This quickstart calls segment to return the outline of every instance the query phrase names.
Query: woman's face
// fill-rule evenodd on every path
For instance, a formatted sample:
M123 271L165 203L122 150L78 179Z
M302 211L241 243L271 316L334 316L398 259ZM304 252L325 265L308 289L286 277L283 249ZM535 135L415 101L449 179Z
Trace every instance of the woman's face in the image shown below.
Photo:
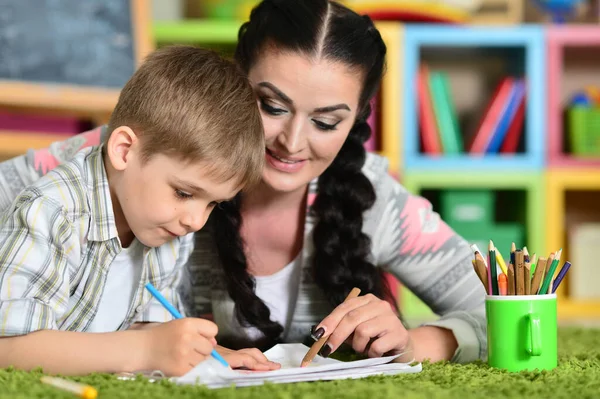
M256 92L263 120L266 143L266 165L263 172L263 182L275 190L282 192L290 192L304 189L309 182L321 174L331 164L343 145L355 121L362 82L361 74L340 63L323 60L314 60L297 53L286 53L273 50L268 50L263 52L257 63L249 70L249 78Z

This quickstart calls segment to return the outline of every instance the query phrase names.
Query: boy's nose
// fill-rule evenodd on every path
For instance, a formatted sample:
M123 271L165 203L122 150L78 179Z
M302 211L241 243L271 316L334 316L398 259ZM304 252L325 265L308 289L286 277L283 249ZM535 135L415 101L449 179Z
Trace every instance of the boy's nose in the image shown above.
M182 225L187 229L188 233L193 232L199 231L203 227L205 223L207 218L205 215L207 211L197 211L195 212L193 211L186 214L181 220Z

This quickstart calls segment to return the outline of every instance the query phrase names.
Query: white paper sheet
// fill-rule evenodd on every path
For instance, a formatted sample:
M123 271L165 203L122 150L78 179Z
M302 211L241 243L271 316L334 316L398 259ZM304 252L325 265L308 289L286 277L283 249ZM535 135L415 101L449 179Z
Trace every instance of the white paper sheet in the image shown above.
M289 383L293 382L361 378L374 375L391 375L401 373L416 373L422 370L421 363L411 366L405 363L389 363L398 356L392 356L344 362L329 358L317 356L309 366L303 368L299 367L302 359L310 348L301 344L278 344L264 354L267 358L282 365L282 369L265 372L257 372L227 369L215 360L211 358L201 363L184 376L172 380L179 384L202 384L214 389L233 385L240 386L260 385L266 382L275 383Z

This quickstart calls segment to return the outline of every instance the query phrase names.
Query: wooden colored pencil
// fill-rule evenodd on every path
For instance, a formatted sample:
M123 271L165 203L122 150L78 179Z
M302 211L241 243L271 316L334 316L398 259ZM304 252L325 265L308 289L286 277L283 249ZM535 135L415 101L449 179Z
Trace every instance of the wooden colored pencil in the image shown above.
M498 283L499 295L507 296L507 278L506 274L502 273L498 276Z
M543 257L541 257L538 262L534 275L531 286L531 294L536 295L539 291L540 285L545 274L546 265L547 259Z
M566 274L570 268L572 264L568 261L566 261L557 276L553 281L551 292L555 293L560 284L563 280Z
M540 290L540 294L544 294L551 293L550 286L552 281L554 277L555 272L561 257L562 249L560 249L556 254L554 259L545 277Z
M488 277L490 278L492 285L492 295L499 295L498 284L498 278L496 260L495 250L492 241L490 240L488 249L489 251L489 256L490 262L489 267L490 273Z
M530 262L530 256L528 250L526 246L524 246L523 249L524 258L524 262Z
M531 279L534 276L537 265L537 254L535 254L532 256L531 265Z
M516 265L515 258L516 247L514 242L512 242L510 252L510 263L513 263L511 264Z
M502 271L502 273L506 274L507 272L507 266L501 254L501 251L498 250L498 248L494 247L495 248L496 260L498 265Z
M301 362L301 367L305 367L309 365L318 353L329 338L330 334L324 336L314 343L304 357ZM356 297L360 294L361 289L354 287L345 299L344 302Z
M552 263L555 257L555 253L553 251L549 256L546 265L545 274L543 275L547 275L547 273L548 273Z
M508 267L507 281L508 283L508 295L516 295L515 282L515 273L514 266L511 262Z
M531 274L530 269L531 267L529 262L524 263L524 277L523 275L524 281L524 291L525 295L530 295L531 293Z
M475 272L482 283L487 294L487 277L486 273L485 266L479 262L481 266L481 268L478 264L478 262L475 258L472 262L474 269Z
M515 271L516 287L516 295L524 295L525 289L524 291L525 286L524 277L524 253L520 250L515 251L516 267Z

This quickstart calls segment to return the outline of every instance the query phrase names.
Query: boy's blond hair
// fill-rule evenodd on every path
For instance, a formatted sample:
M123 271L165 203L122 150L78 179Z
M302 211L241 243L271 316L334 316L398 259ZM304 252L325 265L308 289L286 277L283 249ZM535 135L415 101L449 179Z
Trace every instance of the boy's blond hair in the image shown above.
M205 162L209 169L207 174L224 181L235 179L240 189L255 184L261 179L265 148L262 121L252 88L245 74L232 62L207 49L179 45L165 47L150 54L123 88L109 123L110 133L120 126L129 126L140 139L142 150L142 162L147 162L154 154L162 154L176 157L186 162Z

